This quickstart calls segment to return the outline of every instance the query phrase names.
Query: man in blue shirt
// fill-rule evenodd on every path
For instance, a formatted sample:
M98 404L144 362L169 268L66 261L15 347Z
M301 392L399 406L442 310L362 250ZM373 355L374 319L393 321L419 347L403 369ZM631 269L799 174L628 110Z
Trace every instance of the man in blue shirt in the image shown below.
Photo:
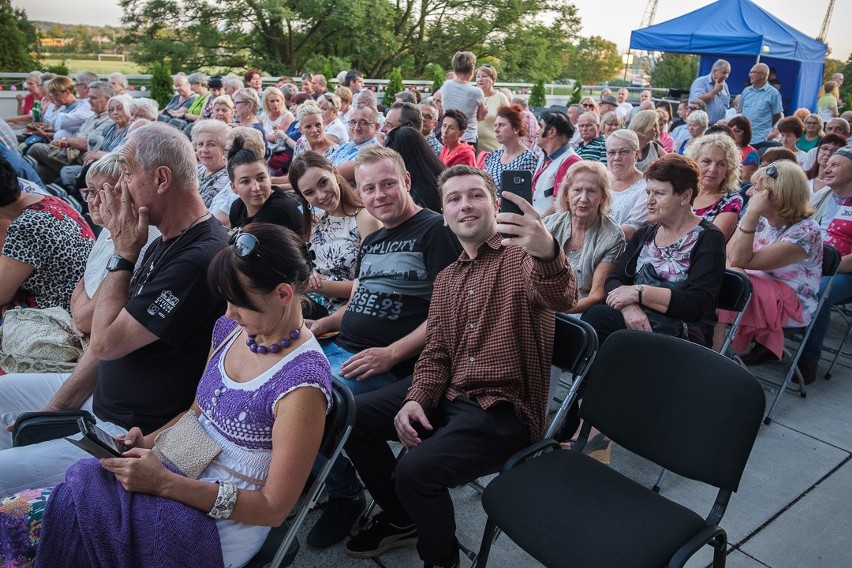
M751 121L752 127L752 134L751 145L759 144L765 142L772 127L782 116L782 103L781 96L777 89L768 84L769 67L765 64L759 63L752 67L749 74L752 84L743 90L740 106L743 115Z
M699 99L706 104L710 125L724 118L725 112L730 106L730 93L726 81L731 71L731 67L728 61L720 59L715 62L709 75L699 77L692 83L689 95L689 100Z
M356 188L355 175L355 160L360 149L378 142L375 136L378 124L375 110L369 106L363 105L355 108L351 113L349 123L350 140L339 147L331 154L330 159L339 172L352 186Z

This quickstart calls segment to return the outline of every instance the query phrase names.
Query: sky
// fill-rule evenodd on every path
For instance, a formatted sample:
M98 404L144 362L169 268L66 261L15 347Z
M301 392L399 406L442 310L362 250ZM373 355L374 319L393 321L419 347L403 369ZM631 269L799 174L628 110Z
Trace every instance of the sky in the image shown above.
M647 4L647 0L571 0L578 10L583 23L582 36L597 35L616 43L621 53L628 48L630 32L640 25ZM31 20L42 20L95 25L119 25L122 13L117 0L12 0L13 5L24 9ZM830 0L754 0L759 6L806 34L815 37L819 32ZM852 20L852 1L840 0L835 6L827 39L832 50L831 57L845 61L852 52L852 33L846 28ZM712 0L659 0L655 23L666 21L710 4Z

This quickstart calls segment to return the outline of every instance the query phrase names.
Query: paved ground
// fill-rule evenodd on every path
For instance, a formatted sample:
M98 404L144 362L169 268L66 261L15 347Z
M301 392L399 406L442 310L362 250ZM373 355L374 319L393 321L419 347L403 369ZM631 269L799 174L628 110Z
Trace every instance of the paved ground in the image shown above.
M738 492L733 498L722 523L732 544L727 563L730 568L785 568L852 568L852 552L848 543L852 526L852 357L842 356L829 382L821 378L831 361L827 352L817 382L809 388L807 398L785 394L772 424L762 427ZM338 567L367 568L377 565L390 568L421 566L413 548L397 549L374 560L351 560L343 554L342 544L320 552L303 547L293 565L297 567ZM478 548L485 520L478 494L467 486L453 491L460 543L470 548ZM671 475L663 487L663 495L706 513L716 492L703 485ZM612 467L649 486L655 481L659 468L615 446L612 452ZM505 537L500 537L492 549L489 566L518 568L540 566ZM687 565L691 567L709 566L711 557L710 549L706 548ZM846 329L835 321L826 345L835 347ZM300 535L301 542L319 514L315 510L308 517ZM778 374L771 364L760 368L761 373ZM471 563L463 560L462 567Z

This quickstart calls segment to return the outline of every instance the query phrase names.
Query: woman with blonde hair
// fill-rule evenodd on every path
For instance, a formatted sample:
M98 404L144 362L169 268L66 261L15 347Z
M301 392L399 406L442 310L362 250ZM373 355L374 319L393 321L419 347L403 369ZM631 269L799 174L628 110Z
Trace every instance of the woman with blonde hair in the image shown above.
M263 112L260 118L265 132L267 143L274 144L279 136L286 132L291 123L295 120L294 115L286 108L286 98L284 93L276 87L268 87L263 92L261 99L261 105Z
M510 105L510 100L503 93L495 89L494 85L497 79L497 73L494 66L487 64L479 67L475 72L476 86L482 90L484 95L484 102L487 109L487 114L477 122L477 133L478 137L477 148L478 152L490 152L500 147L500 143L496 139L494 130L497 111L500 107Z
M839 116L838 102L840 97L838 83L832 80L828 80L823 86L824 94L820 96L817 102L817 112L825 124L833 117Z
M296 118L302 135L294 149L294 157L298 157L306 151L311 150L319 153L328 158L333 150L339 145L325 133L322 108L314 102L309 100L299 106L296 112Z
M328 93L324 93L317 98L317 103L322 111L324 129L326 136L337 144L343 144L349 141L349 133L347 128L340 119L339 114L341 107L341 100L336 94Z
M659 116L655 110L644 110L638 112L631 121L628 128L633 131L637 135L639 142L639 157L636 163L637 169L643 172L654 161L667 153L658 139L659 135Z
M796 143L796 147L803 152L808 152L819 144L820 140L825 134L823 121L819 114L811 113L806 116L803 120L804 127L804 131L802 135Z
M793 162L779 161L757 171L752 178L754 184L748 189L749 205L727 247L727 265L748 275L752 285L752 296L733 342L734 350L744 352L753 339L756 347L740 358L746 365L755 365L782 358L784 344L783 327L807 325L815 314L818 290L820 286L823 243L819 225L811 216L813 211L809 203L811 195L804 172ZM724 337L724 326L718 325L714 338L714 347L719 348ZM719 311L720 322L732 323L735 313Z
M569 168L562 182L556 201L557 212L544 218L543 222L565 253L577 277L578 302L568 313L584 313L590 306L603 303L606 298L604 286L607 277L625 246L624 232L608 215L611 202L607 170L602 163L591 161L579 161Z
M591 96L585 96L581 98L580 103L579 103L583 110L583 112L587 112L591 111L599 113L599 109L598 104Z
M611 133L617 130L624 128L623 122L616 112L611 111L604 114L601 118L601 134L607 139Z
M692 206L695 214L716 225L724 234L726 241L730 239L735 229L744 202L739 194L739 171L741 159L741 153L733 139L728 134L716 133L702 136L696 139L687 151L686 156L699 164L699 182L698 193Z

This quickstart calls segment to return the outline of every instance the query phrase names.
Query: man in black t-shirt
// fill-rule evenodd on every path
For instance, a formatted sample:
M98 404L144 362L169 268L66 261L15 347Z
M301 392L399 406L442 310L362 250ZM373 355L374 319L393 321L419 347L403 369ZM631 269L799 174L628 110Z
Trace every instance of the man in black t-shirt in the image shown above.
M425 344L425 325L434 280L440 271L457 259L461 249L457 239L444 225L442 215L415 205L410 193L410 177L399 154L380 145L371 145L361 149L356 160L355 171L360 196L367 210L383 224L382 228L364 239L359 253L358 274L349 303L332 315L309 324L316 336L340 330L336 339L323 342L323 348L330 362L332 371L356 394L372 391L411 374L416 359ZM307 543L314 548L328 547L345 538L364 506L360 483L350 462L341 456L336 462L327 481L329 503L308 537Z
M199 194L195 158L191 144L180 131L156 122L134 131L120 153L121 177L116 187L105 185L91 204L99 207L115 245L115 254L108 264L108 273L98 289L89 346L70 375L9 375L0 382L0 421L10 427L20 412L84 408L93 411L102 429L116 436L137 425L146 433L157 429L190 407L205 363L213 324L224 311L224 304L213 297L206 286L206 269L215 254L225 246L228 234L219 222L210 216ZM61 480L68 465L87 455L64 440L58 440L0 451L0 497L24 488L51 486ZM149 224L155 225L163 235L150 245L137 273L131 273L147 238ZM0 436L0 448L8 448L7 434Z

